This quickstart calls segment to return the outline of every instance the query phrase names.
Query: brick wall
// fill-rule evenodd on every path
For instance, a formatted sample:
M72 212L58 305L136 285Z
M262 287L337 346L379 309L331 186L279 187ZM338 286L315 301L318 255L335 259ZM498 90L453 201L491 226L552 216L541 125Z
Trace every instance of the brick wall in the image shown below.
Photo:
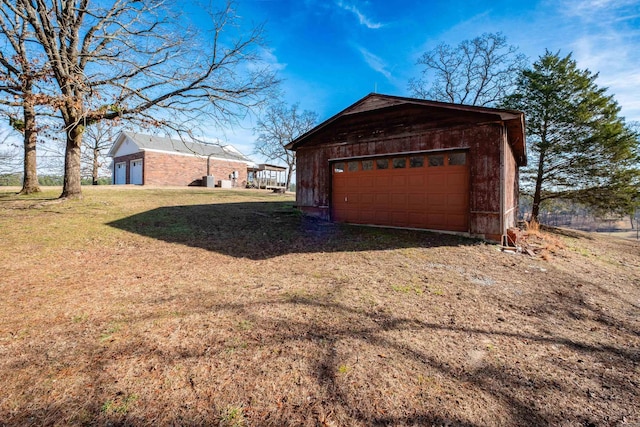
M147 151L114 158L114 164L123 161L127 162L126 183L130 183L129 176L130 160L143 158L143 183L147 185L186 186L206 175L207 171L207 159L194 156L178 155ZM222 179L229 179L229 175L236 171L238 172L238 178L234 184L238 187L245 187L247 180L247 166L244 162L210 159L210 170L216 182Z

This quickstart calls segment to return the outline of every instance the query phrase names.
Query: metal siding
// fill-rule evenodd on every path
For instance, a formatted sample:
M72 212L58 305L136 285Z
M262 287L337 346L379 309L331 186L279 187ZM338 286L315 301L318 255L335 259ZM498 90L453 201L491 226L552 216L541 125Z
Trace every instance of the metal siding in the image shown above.
M336 129L331 135L331 140L313 142L297 149L297 204L303 211L315 215L327 217L326 208L329 204L331 192L331 174L329 159L398 153L402 152L441 149L458 149L468 147L469 177L470 184L468 201L469 211L469 232L480 237L498 238L501 234L500 225L500 150L503 126L500 122L481 124L473 124L442 129L435 128L431 125L422 127L416 121L403 130L398 126L394 126L393 132L384 128L384 120L376 121L371 127L377 129L363 136L363 125L356 129ZM517 170L516 165L509 163L508 168ZM505 175L515 180L513 171ZM336 142L336 135L340 135L342 140ZM379 212L378 216L385 217L385 213Z
M517 223L518 211L519 176L517 162L511 145L505 142L504 146L505 150L504 156L505 160L504 183L505 199L504 224L505 228L515 227Z

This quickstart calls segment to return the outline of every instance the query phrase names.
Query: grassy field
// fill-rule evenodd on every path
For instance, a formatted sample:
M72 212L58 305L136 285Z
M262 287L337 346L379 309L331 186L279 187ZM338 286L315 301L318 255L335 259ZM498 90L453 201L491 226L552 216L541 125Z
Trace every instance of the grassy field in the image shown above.
M302 217L293 208L293 196L246 190L113 188L86 188L83 201L57 202L58 188L31 197L18 197L5 188L0 190L0 425L50 425L389 426L442 425L469 426L555 425L578 426L640 425L640 243L584 233L547 234L544 258L501 252L497 246L459 237L422 232L335 225Z

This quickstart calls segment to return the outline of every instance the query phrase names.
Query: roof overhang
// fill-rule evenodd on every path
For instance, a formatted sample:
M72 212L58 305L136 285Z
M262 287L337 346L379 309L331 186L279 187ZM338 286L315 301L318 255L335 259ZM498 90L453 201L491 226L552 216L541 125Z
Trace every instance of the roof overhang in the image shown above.
M282 172L287 170L287 167L269 164L258 164L251 167L249 168L250 170L255 171L271 171Z
M430 108L439 111L444 111L478 114L492 117L492 120L503 122L507 129L507 136L519 166L523 166L527 164L526 152L524 113L519 111L466 105L386 95L372 93L363 98L287 144L285 148L295 151L306 144L315 136L333 124L346 117L378 110L401 108L408 105L412 106Z

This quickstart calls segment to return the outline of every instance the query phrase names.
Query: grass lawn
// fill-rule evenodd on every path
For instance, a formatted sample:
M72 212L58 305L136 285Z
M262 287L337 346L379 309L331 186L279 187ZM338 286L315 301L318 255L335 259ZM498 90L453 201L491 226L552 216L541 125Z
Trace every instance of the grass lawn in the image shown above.
M640 425L640 243L587 233L548 234L545 257L503 253L494 245L450 235L330 224L303 217L293 209L293 196L252 190L119 188L109 186L84 189L84 200L55 202L59 188L24 198L0 187L0 425L50 425L389 426L442 425L469 426L556 425L577 426Z

